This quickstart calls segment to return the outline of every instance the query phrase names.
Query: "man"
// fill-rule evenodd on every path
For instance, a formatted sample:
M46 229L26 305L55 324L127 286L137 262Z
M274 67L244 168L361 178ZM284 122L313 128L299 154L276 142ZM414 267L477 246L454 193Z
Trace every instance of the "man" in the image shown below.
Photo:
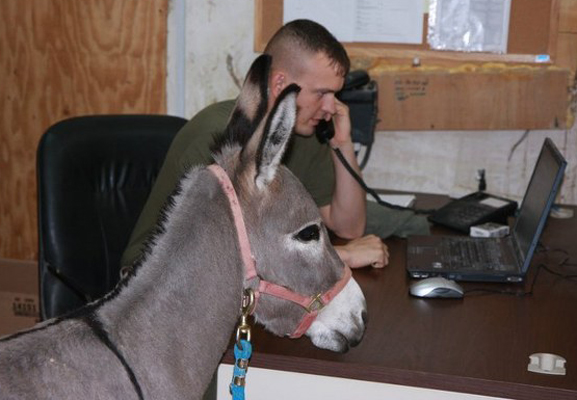
M350 67L350 61L342 45L322 25L306 20L296 20L285 25L275 34L264 51L273 57L268 81L269 109L284 87L295 82L301 87L297 100L297 118L292 141L283 162L301 181L314 198L326 226L339 237L350 240L347 244L335 247L341 259L353 268L370 265L379 268L388 264L388 250L378 237L373 235L362 236L366 226L366 206L365 193L327 145L320 143L314 135L316 127L321 120L333 120L336 133L329 143L332 148L338 148L353 168L360 174L351 139L351 127L348 107L334 96L343 86L344 78ZM179 178L186 169L194 165L212 163L211 148L224 130L235 102L229 101L215 104L201 111L183 127L174 140L148 200L134 230L122 260L123 268L130 267L142 252L144 242L156 224L164 204L176 186Z

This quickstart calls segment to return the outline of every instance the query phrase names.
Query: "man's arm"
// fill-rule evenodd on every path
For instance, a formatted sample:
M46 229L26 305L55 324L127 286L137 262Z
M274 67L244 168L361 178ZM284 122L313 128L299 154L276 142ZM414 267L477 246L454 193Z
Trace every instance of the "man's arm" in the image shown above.
M366 224L366 195L364 190L346 168L336 154L336 150L331 152L335 174L335 187L332 199L330 203L319 208L324 222L336 235L344 239L354 239L343 245L335 246L335 249L343 261L352 268L358 268L370 265L375 268L381 268L387 265L389 261L388 247L377 237L373 235L363 236ZM361 171L356 158L352 141L349 108L335 98L336 112L333 118L336 133L329 143L332 148L339 151L353 170L362 178Z
M326 225L338 236L345 239L352 239L361 237L364 233L366 222L366 196L363 189L338 158L334 150L332 156L335 174L335 188L331 203L320 208L321 215ZM340 151L347 162L358 175L362 176L355 154L351 134L351 126L348 106L335 99L337 111L333 118L335 133L329 144L334 149Z

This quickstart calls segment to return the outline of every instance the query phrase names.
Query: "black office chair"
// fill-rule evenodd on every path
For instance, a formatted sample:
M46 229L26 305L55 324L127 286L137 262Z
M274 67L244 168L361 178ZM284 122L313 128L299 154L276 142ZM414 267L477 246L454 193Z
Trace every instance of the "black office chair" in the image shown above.
M49 128L41 138L37 155L40 308L42 320L59 316L103 295L112 289L119 280L120 258L136 221L148 196L172 139L187 120L181 118L162 115L104 115L71 118L57 123Z

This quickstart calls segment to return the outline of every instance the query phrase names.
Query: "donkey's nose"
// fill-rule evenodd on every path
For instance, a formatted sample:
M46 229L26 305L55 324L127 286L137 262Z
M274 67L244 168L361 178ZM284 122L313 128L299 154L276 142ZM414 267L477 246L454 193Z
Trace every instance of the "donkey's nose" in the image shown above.
M364 336L365 331L364 327L360 329L359 334L354 337L350 338L350 339L348 342L348 344L350 348L355 347L361 342Z
M368 319L368 315L366 311L362 311L361 316L362 324L360 320L357 320L356 327L353 332L351 336L348 340L349 347L355 347L361 342L366 330L366 326Z

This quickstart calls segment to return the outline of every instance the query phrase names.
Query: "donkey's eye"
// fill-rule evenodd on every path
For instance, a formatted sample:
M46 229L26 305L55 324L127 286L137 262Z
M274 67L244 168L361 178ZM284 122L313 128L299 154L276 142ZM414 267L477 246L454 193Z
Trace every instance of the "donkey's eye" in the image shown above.
M295 235L295 238L303 242L308 242L313 240L318 241L320 237L320 230L318 225L314 224L306 227L300 231Z

